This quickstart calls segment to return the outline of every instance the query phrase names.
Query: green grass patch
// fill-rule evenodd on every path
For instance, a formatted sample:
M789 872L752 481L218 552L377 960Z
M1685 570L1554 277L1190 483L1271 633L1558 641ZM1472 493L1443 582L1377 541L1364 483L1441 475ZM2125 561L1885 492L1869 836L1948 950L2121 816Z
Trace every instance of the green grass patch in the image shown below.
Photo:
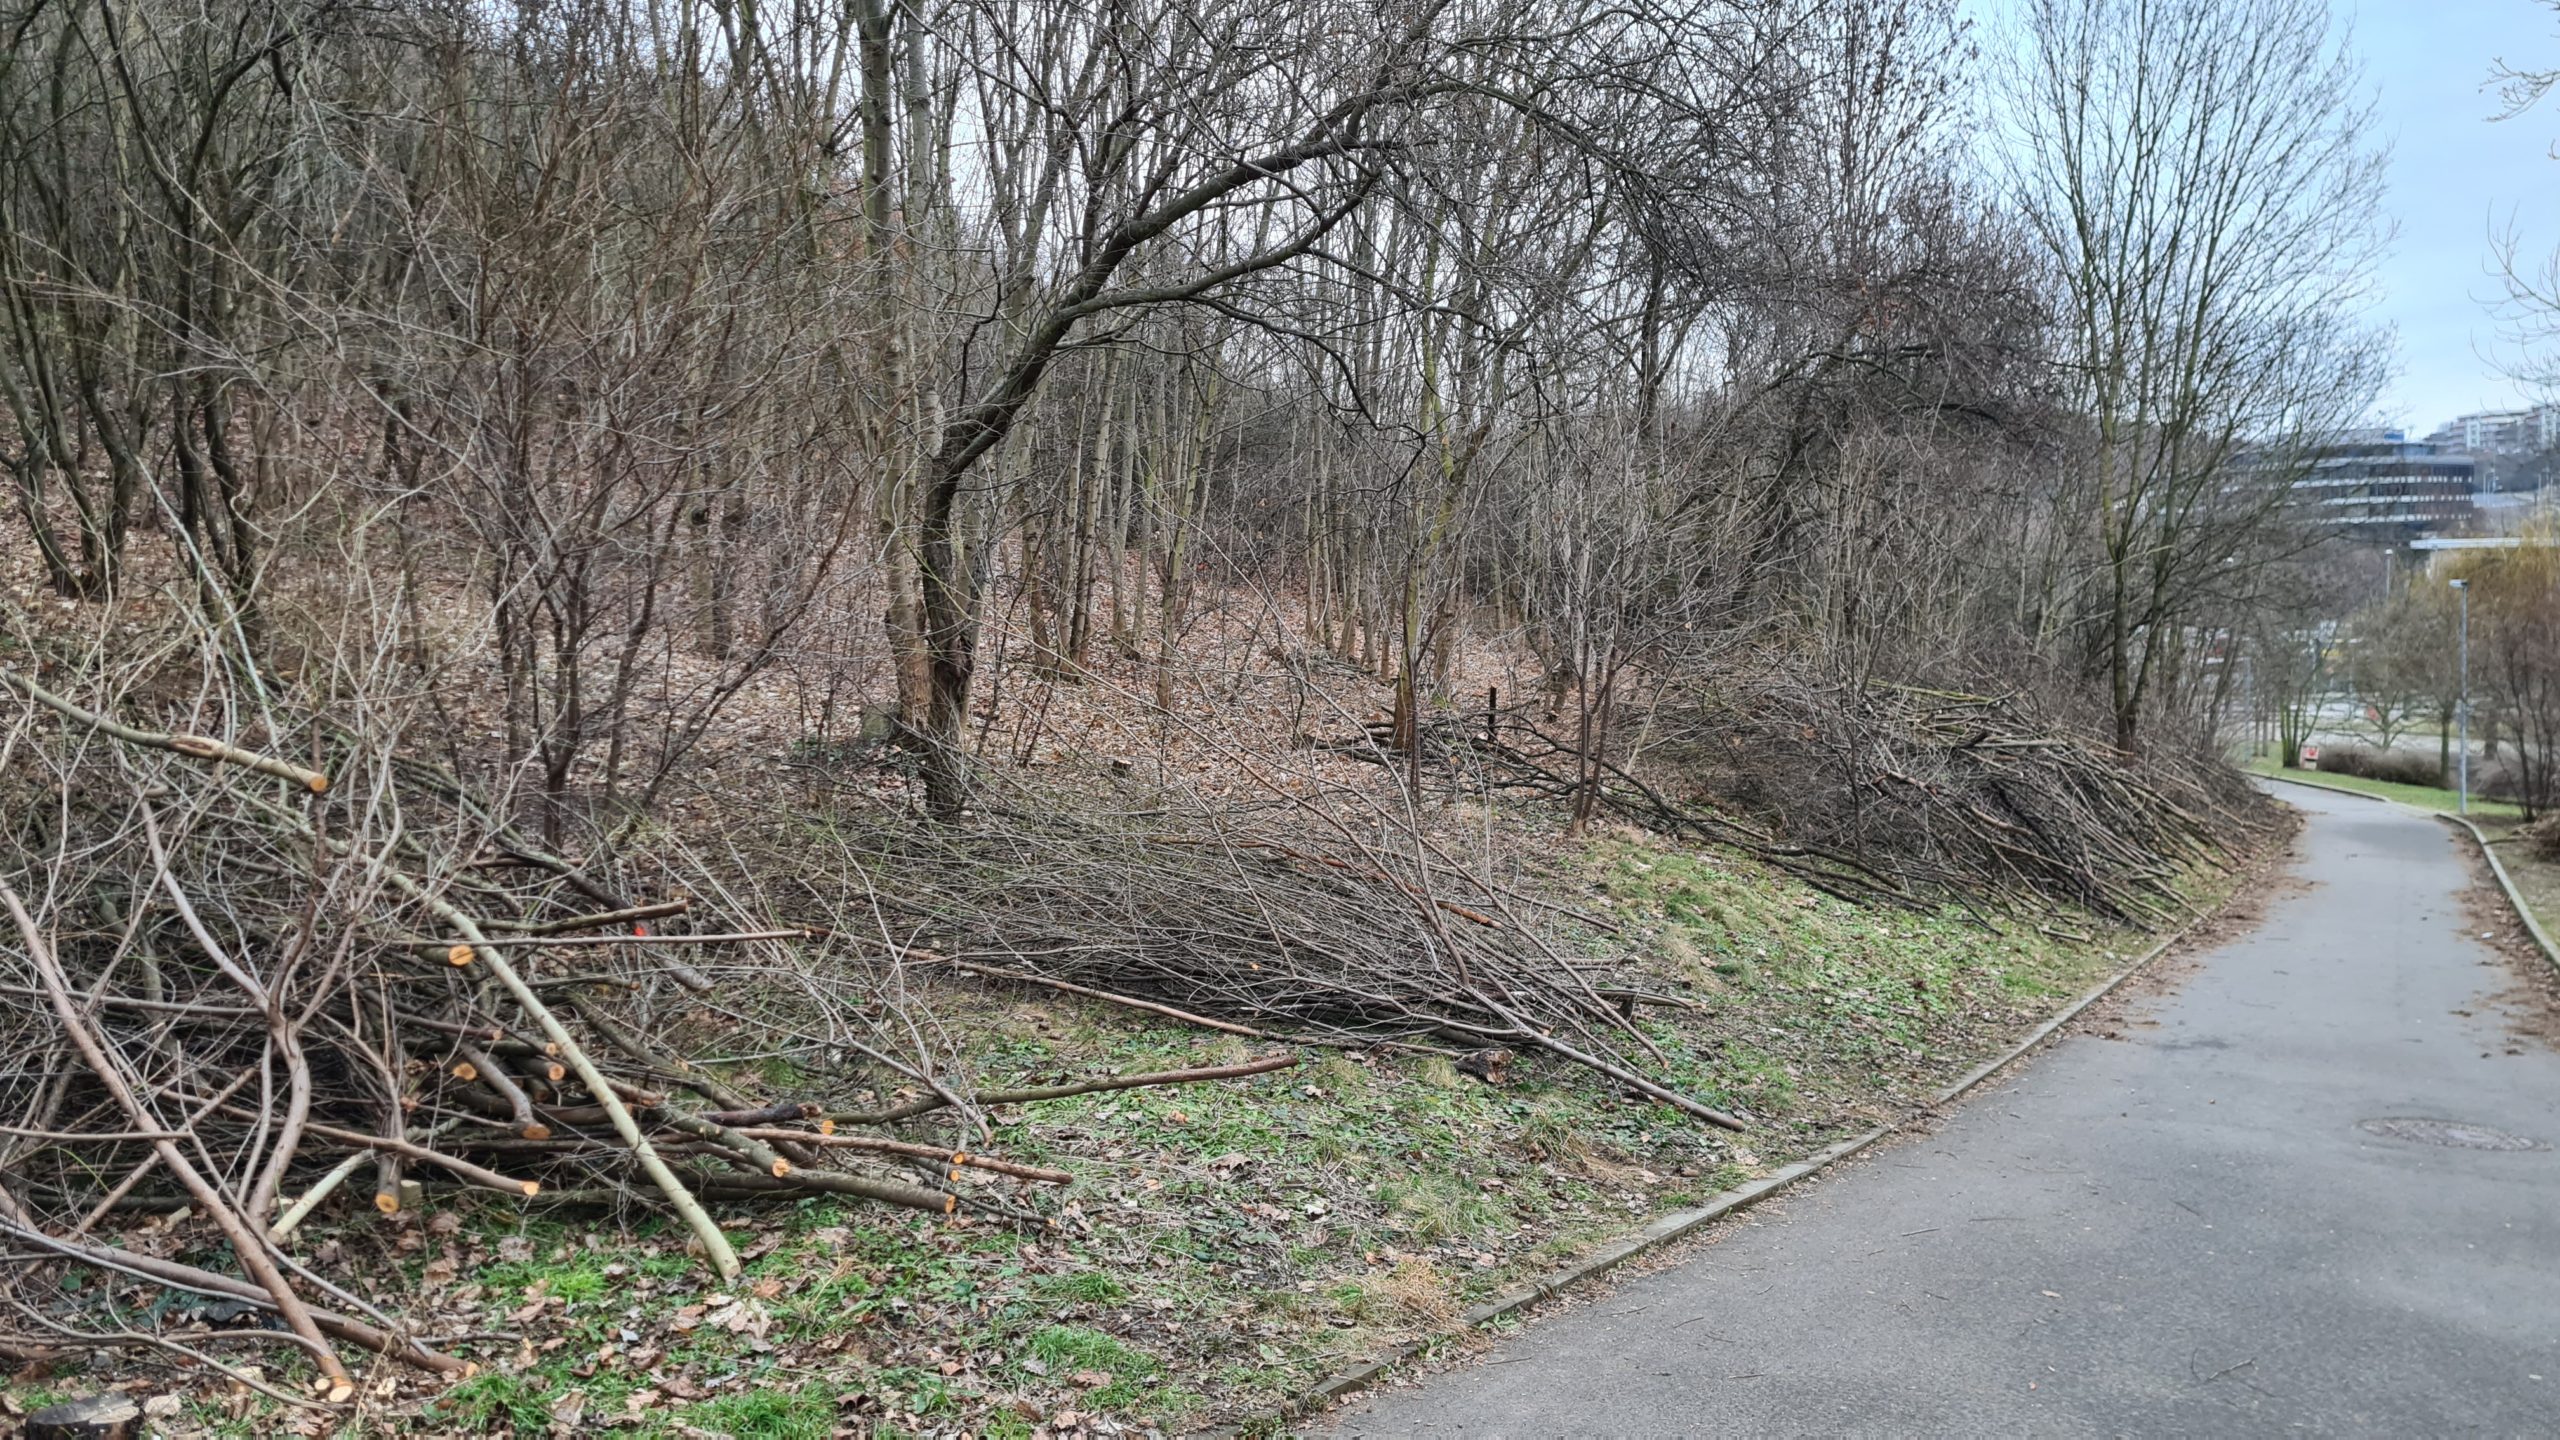
M540 1377L505 1373L482 1373L458 1383L439 1397L432 1408L437 1417L457 1423L471 1433L498 1433L508 1431L540 1433L549 1422L552 1390Z
M1389 1212L1389 1223L1398 1229L1408 1242L1427 1244L1453 1238L1478 1236L1507 1226L1509 1212L1459 1175L1425 1172L1382 1185L1379 1193Z
M686 1417L696 1428L726 1433L740 1440L828 1440L836 1431L836 1410L825 1388L812 1385L790 1390L754 1389L720 1397L691 1408Z
M1123 1410L1138 1406L1149 1399L1149 1382L1161 1373L1159 1361L1106 1333L1076 1326L1054 1325L1032 1334L1026 1347L1027 1355L1041 1363L1053 1380L1062 1378L1082 1384L1076 1376L1108 1375L1108 1381L1090 1389L1086 1404L1097 1409Z
M1062 1325L1046 1327L1031 1336L1026 1348L1029 1354L1053 1369L1065 1367L1134 1376L1152 1375L1156 1370L1156 1361L1107 1334L1079 1327Z
M1035 1290L1043 1299L1084 1304L1106 1304L1127 1298L1130 1291L1120 1279L1105 1271L1094 1270L1068 1275L1044 1277L1035 1284Z
M2460 803L2459 793L2453 789L2397 783L2302 769L2283 769L2272 759L2258 758L2249 761L2245 769L2254 774L2340 791L2388 799L2417 808L2444 813L2457 813ZM2509 802L2483 799L2475 795L2470 801L2469 814L2477 820L2521 820L2522 809Z

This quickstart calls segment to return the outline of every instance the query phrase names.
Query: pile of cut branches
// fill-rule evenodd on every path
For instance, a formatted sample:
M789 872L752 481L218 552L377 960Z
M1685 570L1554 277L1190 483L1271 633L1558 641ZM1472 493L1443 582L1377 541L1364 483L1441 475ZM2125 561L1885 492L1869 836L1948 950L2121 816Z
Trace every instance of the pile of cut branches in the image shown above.
M1588 791L1600 810L1652 830L1740 850L1853 903L1984 908L2070 906L2107 922L2155 928L2186 913L2180 875L2191 864L2229 860L2235 838L2264 823L2265 806L2230 767L2173 753L2130 758L2011 697L1882 685L1822 684L1782 675L1746 682L1729 677L1710 695L1619 720L1618 731L1647 737L1642 768L1549 732L1531 707L1439 717L1402 748L1382 725L1336 748L1395 767L1417 750L1490 789L1535 793L1571 803Z
M2107 922L2155 929L2184 916L2190 905L2180 886L2189 867L2230 861L2237 839L2267 822L2265 804L2236 772L2212 759L2167 749L2130 757L2015 695L1982 695L1895 685L1832 683L1782 676L1652 717L1665 754L1703 793L1758 817L1787 840L1846 855L1928 897L1994 906L2070 906Z
M1021 797L960 828L840 820L833 839L878 886L882 925L874 938L908 963L1085 996L1244 1037L1363 1047L1391 1044L1456 1052L1547 1053L1712 1124L1740 1130L1744 1122L1679 1091L1660 1077L1666 1060L1634 1020L1639 1005L1690 1003L1615 983L1600 962L1564 956L1545 938L1555 906L1488 881L1407 826L1386 825L1374 844L1337 825L1323 842L1297 830L1238 828L1245 811L1164 806L1113 816L1063 796Z
M1849 853L1776 835L1729 808L1702 801L1683 804L1597 747L1573 743L1549 731L1537 705L1524 703L1465 716L1442 714L1426 718L1398 745L1391 721L1374 722L1360 736L1329 748L1393 769L1410 765L1417 756L1443 767L1460 782L1487 790L1547 797L1570 809L1587 801L1591 809L1662 834L1740 851L1850 903L1926 907L1937 902L1913 890L1906 881Z
M807 930L755 924L711 877L668 873L639 893L532 840L449 776L316 724L287 725L218 684L183 705L124 694L76 701L72 684L0 668L0 1015L0 1343L20 1354L137 1344L218 1366L223 1348L283 1342L305 1351L330 1402L353 1394L349 1348L452 1374L467 1366L298 1254L297 1231L333 1195L396 1216L448 1192L661 1209L679 1217L724 1280L740 1263L705 1202L837 1194L942 1214L964 1205L1034 1219L1009 1194L1068 1174L884 1131L931 1114L977 1124L984 1104L1265 1072L1292 1059L973 1095L895 1004L861 992L862 955ZM749 1093L696 1044L735 1029L698 1023L712 969L794 971L829 1006L818 1021L840 1061L827 1093ZM247 1326L100 1324L116 1307L44 1279L66 1264L105 1273L109 1298L141 1286L208 1296ZM182 1211L211 1224L223 1249L184 1257L107 1241L121 1214ZM151 708L191 724L155 730L133 722Z

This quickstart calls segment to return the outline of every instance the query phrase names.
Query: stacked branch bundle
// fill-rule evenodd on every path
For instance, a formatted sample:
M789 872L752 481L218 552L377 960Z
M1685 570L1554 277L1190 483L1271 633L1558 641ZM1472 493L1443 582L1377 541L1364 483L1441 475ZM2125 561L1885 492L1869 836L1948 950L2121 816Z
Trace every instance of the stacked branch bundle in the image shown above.
M1885 684L1820 683L1781 677L1721 701L1668 712L1658 722L1711 794L1767 818L1773 830L1795 842L1850 856L1934 900L2026 909L2066 907L2108 922L2155 930L2189 913L2184 881L2191 868L2231 862L2237 839L2269 823L2266 804L2228 764L2168 742L2130 756L2014 694L1979 694Z
M2265 804L2228 765L2171 750L2129 757L2011 695L1981 695L1896 685L1811 682L1786 675L1724 678L1706 694L1618 720L1617 732L1646 737L1644 762L1610 756L1527 705L1437 717L1401 747L1383 725L1337 748L1395 767L1417 752L1488 787L1574 800L1587 788L1607 813L1662 833L1742 850L1845 900L1915 907L2071 909L2107 922L2154 929L2187 913L2181 882L2188 867L2230 860L2235 839L2265 823Z
M843 826L837 835L863 871L880 879L894 947L913 964L1085 996L1241 1036L1359 1047L1394 1045L1456 1052L1544 1053L1713 1125L1740 1130L1744 1122L1666 1083L1662 1057L1639 1023L1640 1005L1686 1003L1619 985L1598 962L1561 953L1546 937L1556 924L1552 906L1493 883L1439 851L1411 826L1388 822L1374 841L1335 826L1323 842L1296 831L1237 829L1240 811L1184 813L1174 807L1116 816L1062 797L1021 797L964 827Z
M135 723L143 702L73 699L73 687L0 668L0 808L9 860L0 878L0 1291L0 1344L21 1355L129 1343L219 1364L222 1349L283 1342L306 1352L327 1401L353 1394L348 1356L363 1351L449 1374L468 1367L298 1255L305 1221L330 1202L398 1215L452 1192L657 1209L677 1215L724 1280L740 1265L705 1202L836 1194L941 1214L965 1205L1034 1220L1009 1193L1072 1177L892 1128L925 1117L982 1127L983 1106L1110 1088L1207 1080L1283 1068L1288 1055L1217 1068L975 1094L917 1045L902 1059L893 1037L918 1033L894 1010L848 1002L822 1015L840 1062L826 1094L752 1092L687 1046L719 1034L684 1017L723 1002L704 975L755 965L850 990L863 962L842 945L670 891L636 896L525 835L448 776L320 726L265 722L222 690L185 708L237 742ZM103 1323L93 1290L50 1283L66 1265L106 1275L109 1296L138 1288L188 1293L267 1321L230 1328ZM220 1235L220 1250L164 1253L117 1241L135 1211L191 1214Z

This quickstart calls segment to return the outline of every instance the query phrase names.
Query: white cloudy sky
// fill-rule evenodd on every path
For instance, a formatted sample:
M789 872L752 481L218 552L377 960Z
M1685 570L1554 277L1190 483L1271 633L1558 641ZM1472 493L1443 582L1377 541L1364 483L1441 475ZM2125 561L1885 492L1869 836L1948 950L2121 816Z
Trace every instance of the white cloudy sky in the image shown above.
M2421 433L2463 412L2516 406L2529 400L2507 376L2514 360L2493 308L2500 292L2492 266L2492 235L2514 227L2529 254L2548 255L2560 247L2560 93L2519 118L2496 121L2501 103L2490 77L2498 60L2537 70L2560 67L2560 0L2330 0L2336 14L2349 22L2376 108L2377 140L2391 148L2386 209L2397 234L2376 275L2376 316L2397 333L2397 374L2381 399L2379 419ZM1988 49L2012 40L2019 0L1962 0Z
M2560 163L2551 153L2560 136L2560 95L2515 120L2493 121L2499 97L2484 85L2496 60L2538 68L2560 68L2560 15L2540 0L2340 0L2354 14L2355 40L2375 90L2380 128L2392 148L2387 205L2399 233L2380 271L2380 316L2399 331L2399 374L2383 401L2385 418L2421 432L2462 411L2514 405L2522 398L2503 370L2511 357L2490 304L2499 294L2491 263L2491 235L2512 223L2535 253L2560 248Z

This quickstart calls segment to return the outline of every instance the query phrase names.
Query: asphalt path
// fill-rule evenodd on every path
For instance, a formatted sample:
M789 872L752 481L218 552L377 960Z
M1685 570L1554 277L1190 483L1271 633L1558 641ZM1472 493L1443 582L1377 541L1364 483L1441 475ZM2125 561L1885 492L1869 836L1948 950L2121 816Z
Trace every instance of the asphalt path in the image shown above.
M2510 1032L2508 964L2461 927L2469 874L2449 828L2363 799L2288 788L2283 797L2307 813L2298 862L2257 928L2204 953L2171 994L2138 1002L2112 1030L2077 1034L1968 1100L1936 1132L1892 1145L1734 1223L1692 1258L1509 1337L1483 1360L1359 1402L1332 1421L1343 1434L1582 1435L2560 1435L2560 1150L2560 1055ZM2504 1137L2544 1143L2533 1149L2476 1149ZM2390 1121L2457 1121L2444 1132Z

